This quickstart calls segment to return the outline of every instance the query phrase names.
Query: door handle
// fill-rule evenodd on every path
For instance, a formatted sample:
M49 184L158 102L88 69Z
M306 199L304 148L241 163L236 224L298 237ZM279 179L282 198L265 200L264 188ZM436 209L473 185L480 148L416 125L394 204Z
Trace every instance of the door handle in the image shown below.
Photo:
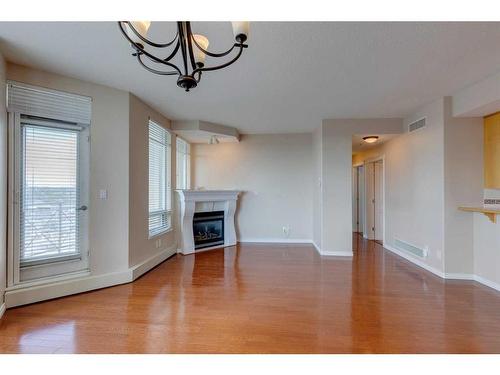
M85 211L89 208L85 205L83 205L77 209L80 211Z

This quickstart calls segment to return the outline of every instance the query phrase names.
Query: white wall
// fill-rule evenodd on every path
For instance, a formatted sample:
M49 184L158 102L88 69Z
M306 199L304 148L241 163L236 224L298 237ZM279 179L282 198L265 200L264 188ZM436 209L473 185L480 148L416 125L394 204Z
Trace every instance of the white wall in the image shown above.
M481 213L464 213L473 216L473 221L474 235L473 239L474 253L474 273L479 279L479 281L484 282L500 291L500 220L493 224L486 216Z
M7 217L7 127L5 89L6 68L4 58L0 52L0 309L4 301L4 295L6 284L6 258L7 254L6 245Z
M92 107L90 171L89 237L90 251L90 267L93 275L97 275L126 270L128 269L128 228L129 209L128 201L129 195L129 160L128 156L129 142L129 94L123 91L54 74L10 63L7 66L7 79L92 97ZM108 200L99 200L99 189L108 189Z
M473 215L458 210L459 206L481 207L483 203L483 118L460 118L452 117L452 98L447 96L444 100L444 111L445 119L444 124L445 170L445 210L444 214L445 254L445 273L450 274L470 274L474 273Z
M443 99L439 99L425 106L404 121L405 127L410 123L426 116L426 127L410 133L406 133L388 142L384 146L386 173L386 231L385 236L386 244L393 247L396 238L410 243L419 247L426 247L430 250L428 256L423 262L439 272L443 272L444 256L444 146L444 116Z
M318 127L313 133L313 210L313 241L318 248L321 248L322 242L322 127Z
M243 135L240 143L221 143L216 145L196 144L192 146L192 182L194 188L242 190L236 215L238 240L311 240L313 235L312 230L312 203L313 185L312 138L311 134L274 134L272 135ZM288 239L283 233L282 226L290 226L290 231Z

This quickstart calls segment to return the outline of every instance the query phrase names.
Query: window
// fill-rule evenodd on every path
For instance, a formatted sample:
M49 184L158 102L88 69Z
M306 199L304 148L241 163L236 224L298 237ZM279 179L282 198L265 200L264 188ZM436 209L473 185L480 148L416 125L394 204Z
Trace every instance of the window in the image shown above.
M149 123L149 233L150 237L165 232L171 228L171 189L170 166L171 142L171 137L169 132L159 125L151 121Z
M185 141L178 137L177 136L176 143L176 185L177 189L190 189L190 145Z
M21 126L21 147L22 153L21 162L20 197L20 256L21 266L56 258L79 257L80 252L79 233L79 200L78 147L80 134L79 130L35 125L24 122Z

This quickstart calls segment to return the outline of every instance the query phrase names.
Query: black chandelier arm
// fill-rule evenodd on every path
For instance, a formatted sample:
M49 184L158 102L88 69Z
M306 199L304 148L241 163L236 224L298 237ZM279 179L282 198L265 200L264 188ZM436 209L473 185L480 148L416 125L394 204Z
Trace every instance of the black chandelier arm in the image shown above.
M175 65L169 62L159 58L146 51L142 46L134 42L128 35L123 28L120 22L119 24L120 28L122 32L126 38L132 45L136 50L137 51L136 55L144 55L151 59L151 60L155 62L164 64L169 66L176 70L178 74L182 74L179 68Z
M193 75L199 72L213 71L217 70L222 69L232 64L238 60L242 54L244 48L247 48L248 46L244 44L237 44L240 48L236 56L231 60L223 64L217 66L209 67L200 67L196 69L192 72L192 76Z
M194 57L192 42L193 38L191 29L190 22L186 22L186 26L187 38L186 36L188 47L188 52L191 65L192 70L196 69L196 63Z
M160 75L178 75L181 74L177 71L162 71L154 69L148 66L142 61L141 54L137 54L137 60L139 61L140 65L150 72Z
M223 57L227 55L233 51L235 47L238 47L243 45L244 44L236 43L228 50L224 52L220 53L214 53L206 50L200 46L194 37L193 33L192 35L191 33L191 38L194 43L198 49L199 49L204 53L209 56L214 57Z
M179 37L181 50L183 62L185 73L185 75L188 75L188 66L187 55L188 53L186 45L187 45L185 32L183 24L183 22L179 21L178 23L177 21Z
M123 27L122 23L126 23L128 26L132 31L140 40L149 45L153 47L159 48L163 48L168 47L174 43L178 37L179 36L178 31L172 40L170 42L166 43L156 43L149 40L141 35L134 27L130 21L118 21L121 31L126 35L129 40L128 35L125 31Z
M177 39L177 43L170 55L164 59L162 60L165 62L167 62L171 60L177 53L179 49L180 45L180 41L178 40Z

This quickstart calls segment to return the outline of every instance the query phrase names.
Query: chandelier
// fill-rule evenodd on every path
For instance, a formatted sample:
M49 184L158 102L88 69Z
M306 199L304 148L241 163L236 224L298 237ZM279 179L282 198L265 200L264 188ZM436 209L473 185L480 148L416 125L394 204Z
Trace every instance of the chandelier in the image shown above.
M249 22L232 22L235 44L225 52L215 53L207 50L209 42L205 36L192 33L190 22L177 22L177 32L173 39L166 43L153 42L146 37L151 21L118 21L119 28L134 50L132 54L145 69L153 73L161 75L177 75L177 85L187 91L197 86L201 79L203 72L219 70L231 65L241 56L243 49L249 46L244 42L248 39ZM231 59L219 65L211 66L205 66L205 56L220 58L231 54L235 50ZM160 51L164 49L169 49L167 57L160 57L155 53L146 50L146 44L149 50L154 49ZM182 56L182 66L178 67L171 60L180 52Z

